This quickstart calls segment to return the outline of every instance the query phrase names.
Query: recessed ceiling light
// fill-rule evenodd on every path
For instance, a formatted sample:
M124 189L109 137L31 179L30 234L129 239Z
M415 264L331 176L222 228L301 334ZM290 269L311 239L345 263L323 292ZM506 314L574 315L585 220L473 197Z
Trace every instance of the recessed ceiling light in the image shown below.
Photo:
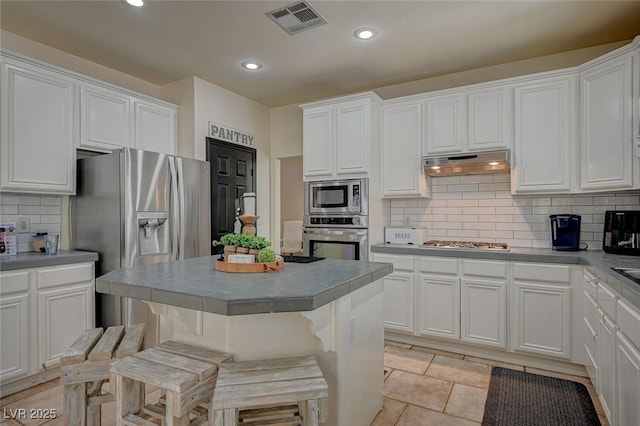
M144 5L144 4L143 0L126 0L126 2L130 5L137 7L140 7Z
M363 40L367 40L373 38L376 34L377 33L375 29L371 28L362 28L357 30L356 30L354 34L356 38Z
M242 67L249 70L257 70L261 68L262 68L262 64L259 63L254 61L246 61L242 63Z

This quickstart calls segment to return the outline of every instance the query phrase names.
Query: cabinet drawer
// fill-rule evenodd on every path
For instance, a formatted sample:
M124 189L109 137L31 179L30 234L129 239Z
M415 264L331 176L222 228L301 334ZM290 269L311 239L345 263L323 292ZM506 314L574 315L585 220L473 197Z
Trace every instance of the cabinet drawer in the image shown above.
M39 289L75 283L86 282L94 279L92 264L87 263L85 264L68 265L47 269L42 269L37 271L38 277L38 289Z
M595 327L584 317L583 326L583 333L585 345L590 354L591 361L597 366L599 359L596 358L599 353L598 346L598 335Z
M452 275L457 275L458 271L458 264L457 260L453 259L437 258L432 258L420 257L420 272L427 273L447 274Z
M401 270L409 271L414 272L414 258L411 256L400 256L379 254L375 253L373 256L373 261L378 262L392 263L394 267L394 271Z
M553 265L534 263L513 263L513 278L526 280L531 279L538 281L554 282L568 284L571 282L571 268L567 265Z
M629 304L624 300L618 300L617 303L617 321L620 331L625 334L628 338L636 347L640 348L640 312Z
M594 278L593 280L589 279L588 280L585 274L584 286L584 290L586 294L587 292L591 298L595 300L596 298L597 300L597 279Z
M482 261L464 260L462 263L462 270L464 275L487 277L506 278L507 274L507 262L495 261Z
M584 292L584 316L590 323L592 327L596 328L599 322L598 305L596 301L586 292Z
M16 272L4 272L0 274L0 295L3 295L12 293L28 291L29 287L29 271L18 271Z
M604 312L611 317L614 321L617 319L616 314L616 300L617 298L614 292L605 284L600 282L598 285L598 294L597 301L600 306Z

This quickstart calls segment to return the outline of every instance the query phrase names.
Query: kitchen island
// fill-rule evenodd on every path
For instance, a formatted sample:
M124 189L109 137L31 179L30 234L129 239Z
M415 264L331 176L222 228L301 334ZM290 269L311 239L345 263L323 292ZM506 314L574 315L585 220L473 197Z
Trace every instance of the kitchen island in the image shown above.
M234 354L236 360L256 360L292 356L315 355L329 386L330 425L369 425L382 406L383 366L383 289L382 278L392 272L392 264L331 259L306 264L286 263L282 272L252 273L223 273L215 270L215 257L197 258L118 269L96 279L96 292L144 300L160 317L160 341L176 340Z

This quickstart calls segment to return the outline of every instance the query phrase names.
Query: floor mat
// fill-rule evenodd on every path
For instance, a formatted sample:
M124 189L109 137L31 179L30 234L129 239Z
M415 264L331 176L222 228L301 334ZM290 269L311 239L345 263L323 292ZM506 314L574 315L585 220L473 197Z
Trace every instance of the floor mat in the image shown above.
M537 426L544 425L583 426L600 425L599 419L586 387L581 383L514 370L498 367L493 367L482 423L483 426Z

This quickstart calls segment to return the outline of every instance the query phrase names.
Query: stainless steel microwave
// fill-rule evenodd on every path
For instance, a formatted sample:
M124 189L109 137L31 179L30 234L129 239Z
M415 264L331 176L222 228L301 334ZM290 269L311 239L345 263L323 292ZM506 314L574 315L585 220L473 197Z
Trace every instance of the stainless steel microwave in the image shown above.
M359 178L356 179L305 182L304 191L304 215L340 214L357 215L368 215L368 178Z

